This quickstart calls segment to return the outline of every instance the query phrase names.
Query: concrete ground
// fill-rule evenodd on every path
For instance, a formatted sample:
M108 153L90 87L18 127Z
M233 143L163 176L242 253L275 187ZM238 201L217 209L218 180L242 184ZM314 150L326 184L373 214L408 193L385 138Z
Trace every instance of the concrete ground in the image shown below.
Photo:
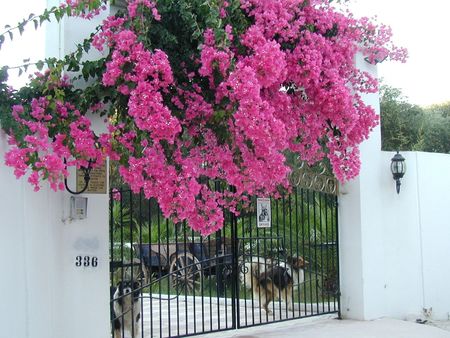
M416 323L413 317L411 322L387 318L372 321L336 320L336 314L302 318L298 320L290 320L235 330L224 331L201 335L204 338L332 338L450 338L450 321L438 321L428 320L423 324ZM224 298L192 297L171 297L157 294L153 295L145 294L143 310L144 336L148 338L158 336L164 337L191 334L201 331L217 330L232 326L232 300ZM333 304L316 308L302 304L294 304L293 312L287 311L284 304L274 304L273 315L264 315L258 304L246 304L250 301L241 300L239 304L240 308L240 322L242 326L262 323L321 313L320 311L334 311ZM305 313L305 309L311 311Z
M328 317L319 317L308 320L298 320L290 321L231 331L203 335L202 337L228 337L251 338L348 338L450 338L450 332L437 327L432 323L427 325L393 319L382 319L371 321L339 320ZM440 325L436 325L446 329L450 329L447 321Z

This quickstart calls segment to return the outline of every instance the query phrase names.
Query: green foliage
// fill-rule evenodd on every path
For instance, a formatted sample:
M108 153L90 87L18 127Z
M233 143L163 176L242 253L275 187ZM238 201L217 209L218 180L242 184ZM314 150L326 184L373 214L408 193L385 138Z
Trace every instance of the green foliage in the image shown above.
M427 108L426 110L434 113L435 114L439 115L444 118L446 118L450 117L450 101L447 101L447 102L440 104L435 104L428 107Z
M439 114L436 114L434 110L428 110L427 108L422 130L421 150L429 152L444 153L450 153L450 114L445 117Z
M380 89L381 98L380 102L381 118L382 150L415 150L415 146L419 144L423 122L424 112L420 106L409 103L399 89L384 85Z
M408 151L420 151L446 153L450 153L450 102L442 104L435 105L425 108L409 103L400 90L383 84L380 91L381 97L380 101L381 119L382 149L389 151L401 150Z
M14 33L18 31L19 35L22 35L25 29L28 24L33 23L35 29L39 29L45 21L51 22L52 17L59 22L65 15L70 16L72 13L69 7L64 8L55 6L49 9L45 9L43 13L39 15L32 13L26 18L17 23L15 26L7 25L4 26L4 31L0 33L0 50L6 39L6 35L12 41L14 37ZM96 1L96 4L93 4L93 6L100 6L100 1ZM80 11L83 9L79 5Z

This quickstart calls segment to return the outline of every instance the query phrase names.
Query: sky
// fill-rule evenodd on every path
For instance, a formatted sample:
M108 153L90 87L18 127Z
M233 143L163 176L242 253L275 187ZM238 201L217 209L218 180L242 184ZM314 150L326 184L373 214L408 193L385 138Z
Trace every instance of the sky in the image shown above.
M409 59L405 65L398 62L385 62L378 66L378 73L384 83L401 89L404 95L408 97L409 102L425 106L450 100L450 64L448 60L450 55L450 45L448 35L450 31L450 21L447 16L450 11L450 0L349 0L352 11L358 16L367 16L371 17L377 15L378 21L391 26L394 33L394 40L399 45L407 48L409 52ZM22 60L32 56L32 60L38 60L43 58L45 54L45 36L43 28L36 33L33 28L26 31L22 37L16 36L12 44L7 40L0 51L0 65L19 65ZM27 17L29 13L41 13L46 4L46 0L16 0L8 3L7 7L0 12L0 27L17 23L22 18ZM26 82L26 76L19 80L14 79L13 86L22 85Z
M384 83L401 89L410 102L421 105L427 105L450 101L450 45L449 41L450 25L449 15L450 11L450 0L352 0L351 4L353 12L359 16L370 16L377 15L379 21L392 27L395 42L399 45L407 48L409 53L409 60L404 64L397 62L384 62L378 68L379 77L384 78Z

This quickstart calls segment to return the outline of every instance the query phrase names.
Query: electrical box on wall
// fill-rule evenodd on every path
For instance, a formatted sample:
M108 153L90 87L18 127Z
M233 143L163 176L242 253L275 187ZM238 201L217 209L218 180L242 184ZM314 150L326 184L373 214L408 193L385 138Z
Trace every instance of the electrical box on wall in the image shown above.
M73 219L85 219L87 216L87 203L88 197L71 196L70 201L70 217Z

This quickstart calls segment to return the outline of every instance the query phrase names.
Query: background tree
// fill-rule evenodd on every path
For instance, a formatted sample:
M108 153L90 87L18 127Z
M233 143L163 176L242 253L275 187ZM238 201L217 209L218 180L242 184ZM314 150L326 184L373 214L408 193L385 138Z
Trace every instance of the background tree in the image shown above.
M407 98L403 95L400 89L385 84L380 87L381 132L382 134L382 149L388 151L404 150L405 151L420 151L446 153L450 153L450 103L438 104L426 108L413 104L409 103Z

